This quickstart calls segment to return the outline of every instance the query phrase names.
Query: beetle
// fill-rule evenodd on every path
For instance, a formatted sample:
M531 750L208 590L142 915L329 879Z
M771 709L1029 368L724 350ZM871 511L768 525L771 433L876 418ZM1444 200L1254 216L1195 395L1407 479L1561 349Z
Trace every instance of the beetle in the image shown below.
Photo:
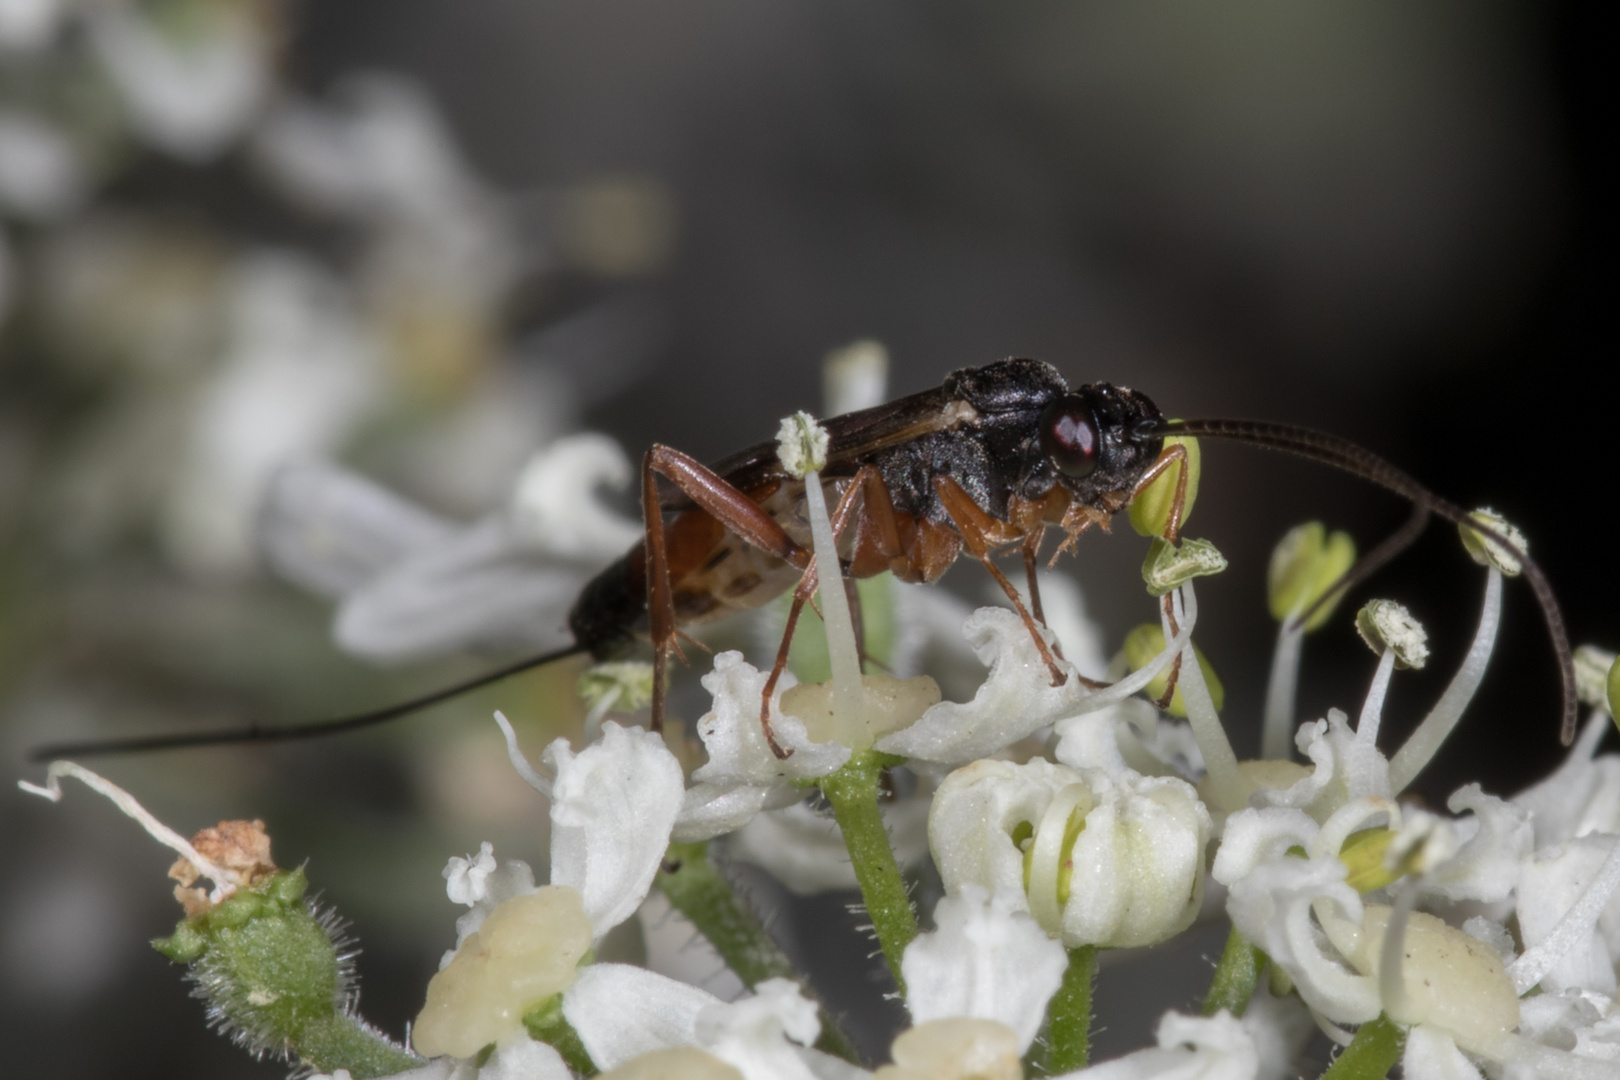
M1091 526L1103 527L1153 481L1187 459L1184 446L1165 442L1175 435L1236 440L1308 458L1383 486L1413 504L1407 524L1362 558L1317 601L1318 607L1368 577L1414 541L1433 515L1513 547L1512 543L1372 452L1337 436L1274 422L1224 419L1167 420L1146 394L1102 382L1071 389L1056 368L1035 359L1011 358L951 373L939 387L824 421L830 442L822 478L833 486L842 575L859 579L888 571L907 582L934 582L966 551L988 570L1023 620L1056 685L1065 677L1043 635L1035 571L1043 536L1052 527L1065 533L1054 560ZM774 750L765 706L787 660L794 623L816 584L803 484L782 467L775 442L763 442L708 466L668 446L654 445L644 455L641 472L645 539L586 584L567 618L575 643L563 650L525 659L419 698L356 716L269 728L154 736L38 748L31 756L40 759L306 737L374 725L546 663L585 652L600 661L622 655L650 636L655 670L652 726L661 727L668 656L679 651L678 630L764 604L793 587L794 606L762 703L762 723ZM1573 741L1577 708L1572 658L1559 607L1541 568L1521 553L1523 572L1539 603L1560 668L1563 696L1562 741ZM1023 552L1030 606L994 561L995 551L1017 545ZM1188 470L1180 467L1163 534L1177 540Z

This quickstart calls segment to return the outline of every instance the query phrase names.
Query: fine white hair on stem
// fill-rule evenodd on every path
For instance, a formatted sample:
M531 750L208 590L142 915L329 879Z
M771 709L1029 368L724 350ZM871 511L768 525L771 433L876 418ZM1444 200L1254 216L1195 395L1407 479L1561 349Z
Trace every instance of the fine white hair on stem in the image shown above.
M521 778L537 791L549 798L553 792L553 784L552 780L534 768L527 760L518 744L514 729L502 711L496 710L494 717L505 738L509 760Z
M1482 680L1493 650L1500 623L1503 573L1493 566L1488 569L1484 600L1476 634L1460 668L1435 706L1393 757L1390 764L1390 780L1392 791L1398 794L1410 784L1434 756L1460 719Z
M19 779L18 787L25 792L57 803L62 798L61 777L75 778L111 801L127 816L133 819L158 841L184 857L204 876L216 884L210 895L210 901L216 904L233 894L236 887L229 874L202 855L182 836L166 826L140 804L131 794L97 774L71 761L59 760L48 765L45 785L37 785Z
M1246 790L1234 752L1216 711L1195 652L1189 640L1182 650L1180 680L1189 723L1218 798L1226 810L1235 811L1245 806ZM1177 591L1175 598L1178 619L1196 622L1197 605L1192 583L1188 582ZM1162 616L1166 638L1170 637L1167 617Z
M1285 760L1291 757L1297 684L1305 629L1303 625L1296 625L1297 610L1280 623L1273 656L1264 714L1261 758Z
M1561 917L1550 935L1539 944L1524 951L1507 969L1517 992L1522 995L1540 982L1575 944L1591 932L1609 899L1620 885L1620 840L1613 844L1597 873L1574 904Z
M1396 660L1395 649L1385 649L1381 656L1358 719L1356 734L1357 741L1366 746L1375 746L1389 683Z

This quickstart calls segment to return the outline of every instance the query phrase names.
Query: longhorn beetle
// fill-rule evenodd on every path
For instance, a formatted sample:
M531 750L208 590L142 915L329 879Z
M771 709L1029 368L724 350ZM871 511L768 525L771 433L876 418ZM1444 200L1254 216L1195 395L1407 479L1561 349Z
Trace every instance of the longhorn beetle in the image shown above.
M1318 602L1318 606L1368 577L1415 540L1432 514L1513 547L1509 541L1371 452L1333 435L1279 423L1223 419L1166 420L1145 394L1102 382L1071 389L1054 367L1032 359L1008 359L954 372L937 388L824 421L830 440L823 480L832 482L842 575L863 579L889 570L905 582L935 582L964 550L981 562L1018 610L1056 684L1064 678L1037 626L1042 614L1034 580L1039 550L1048 527L1065 533L1054 560L1089 527L1106 524L1152 481L1187 458L1183 446L1164 444L1173 435L1231 439L1308 458L1383 486L1413 504L1407 524L1363 557ZM388 720L533 667L584 652L599 660L621 655L650 635L655 668L652 726L661 727L668 662L680 628L764 604L797 584L788 625L762 704L762 722L770 739L766 703L786 663L793 626L816 581L804 508L804 484L782 468L774 441L746 449L708 467L672 448L656 444L644 455L641 473L645 539L585 586L568 617L575 644L563 650L529 658L408 702L351 717L277 727L143 737L38 748L35 759L287 739L350 730ZM1521 553L1524 574L1539 603L1559 665L1563 691L1562 742L1573 741L1577 703L1572 659L1557 601L1539 566ZM1028 608L991 556L1015 544L1022 550L1031 601ZM1181 467L1164 534L1177 539L1188 471Z

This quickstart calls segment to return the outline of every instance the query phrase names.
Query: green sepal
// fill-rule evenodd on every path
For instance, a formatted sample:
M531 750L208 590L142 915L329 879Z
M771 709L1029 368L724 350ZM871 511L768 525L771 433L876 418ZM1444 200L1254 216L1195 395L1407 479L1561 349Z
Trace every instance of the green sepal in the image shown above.
M151 940L152 947L172 961L183 964L189 964L200 958L207 949L207 938L195 929L186 921L182 921L170 937Z

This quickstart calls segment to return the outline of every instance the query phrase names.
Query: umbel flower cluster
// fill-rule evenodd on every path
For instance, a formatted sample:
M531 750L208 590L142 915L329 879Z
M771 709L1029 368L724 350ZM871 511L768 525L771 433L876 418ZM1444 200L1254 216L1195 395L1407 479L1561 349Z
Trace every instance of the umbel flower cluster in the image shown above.
M1080 677L1089 642L1048 632L1048 645L1069 648L1058 686L1018 615L992 606L958 618L939 608L924 632L962 635L989 673L966 701L945 701L933 678L863 673L845 593L838 583L819 592L829 680L782 679L760 711L768 676L737 652L720 653L702 682L713 702L694 730L702 748L607 717L645 700L648 673L638 665L606 666L588 678L595 707L583 746L558 738L533 763L502 715L512 765L545 799L551 822L548 879L491 849L448 859L448 898L466 908L407 1038L398 1044L360 1019L348 948L333 918L307 902L304 872L277 869L262 822L226 822L187 841L150 818L130 796L71 762L56 762L39 794L59 798L61 777L76 777L106 794L182 856L171 871L186 917L158 949L189 969L217 1024L250 1050L282 1054L297 1067L334 1078L399 1076L417 1080L567 1080L571 1077L940 1080L1037 1077L1244 1079L1293 1076L1303 1042L1317 1029L1344 1046L1325 1075L1338 1080L1384 1077L1399 1063L1408 1079L1619 1077L1620 756L1595 754L1620 695L1620 665L1592 648L1578 658L1591 717L1565 763L1547 780L1507 800L1467 784L1436 814L1399 800L1460 719L1488 664L1499 621L1503 577L1518 572L1514 551L1465 530L1463 540L1485 574L1479 629L1459 672L1415 733L1391 754L1378 744L1384 700L1394 672L1426 663L1425 632L1398 603L1374 600L1355 617L1378 662L1355 721L1339 709L1297 726L1293 714L1302 636L1328 618L1320 599L1355 556L1347 538L1311 524L1290 532L1272 558L1269 599L1280 626L1266 716L1265 760L1238 761L1220 723L1220 685L1193 643L1199 619L1194 579L1225 567L1207 541L1155 542L1144 572L1161 619L1132 633L1106 684ZM858 884L872 931L912 1021L874 1071L709 857L717 841L800 890ZM1094 1065L1088 1055L1098 951L1162 945L1222 908L1233 929L1198 1014L1165 1013L1154 1046ZM715 993L668 971L598 958L603 938L651 902L668 906L730 967L732 992ZM819 476L826 436L803 414L783 423L783 461L802 476L819 564L833 565L833 538ZM918 912L903 869L931 856L945 891L929 911ZM1137 526L1150 535L1162 528L1146 496ZM1523 543L1499 517L1487 517L1492 533ZM1051 622L1062 625L1063 593L1049 595Z

